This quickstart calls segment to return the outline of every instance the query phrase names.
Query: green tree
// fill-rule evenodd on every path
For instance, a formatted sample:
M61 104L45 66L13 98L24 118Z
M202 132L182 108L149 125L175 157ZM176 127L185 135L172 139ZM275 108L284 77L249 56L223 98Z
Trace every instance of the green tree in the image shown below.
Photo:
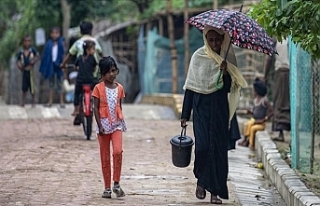
M252 18L256 19L258 23L262 25L270 36L275 36L280 41L285 38L291 35L294 43L298 44L314 58L320 58L320 38L319 34L320 22L320 2L315 0L294 0L290 1L285 5L281 9L280 1L274 0L262 0L260 3L253 6L250 12Z

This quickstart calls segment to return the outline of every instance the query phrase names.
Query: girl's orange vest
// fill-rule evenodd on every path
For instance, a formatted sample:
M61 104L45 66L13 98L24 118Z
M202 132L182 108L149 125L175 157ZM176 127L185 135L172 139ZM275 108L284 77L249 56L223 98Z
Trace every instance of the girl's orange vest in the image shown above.
M104 82L100 82L100 83L96 85L93 91L92 96L99 98L100 102L99 106L99 110L100 118L108 118L110 123L112 124L112 121L109 109L108 104L106 93L105 86ZM121 99L122 98L125 96L124 93L123 86L119 83L116 82L118 90L117 102L116 107L116 121L120 119L121 120L125 119L124 118L120 105Z

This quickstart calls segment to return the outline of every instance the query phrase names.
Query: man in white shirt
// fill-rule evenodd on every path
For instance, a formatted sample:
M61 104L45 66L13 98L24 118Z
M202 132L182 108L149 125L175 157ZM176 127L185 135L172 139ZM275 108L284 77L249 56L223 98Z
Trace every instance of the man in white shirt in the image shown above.
M83 54L83 42L87 40L91 40L91 41L95 42L95 52L94 56L96 60L96 61L98 65L99 59L99 58L103 57L102 50L100 44L96 38L92 37L92 32L93 26L91 22L82 21L80 25L80 30L82 37L75 42L71 47L68 53L64 59L61 65L61 66L63 69L66 65L71 56L75 56L77 57ZM98 74L99 70L97 69L96 68L94 75L94 77L98 78Z

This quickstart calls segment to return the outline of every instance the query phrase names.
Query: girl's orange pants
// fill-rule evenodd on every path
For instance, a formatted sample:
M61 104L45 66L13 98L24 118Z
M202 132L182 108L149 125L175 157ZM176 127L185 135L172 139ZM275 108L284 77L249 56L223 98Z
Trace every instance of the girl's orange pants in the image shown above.
M100 153L102 170L105 186L105 188L111 188L111 165L110 146L110 142L112 142L113 152L113 181L115 182L119 182L120 180L121 171L122 163L122 131L116 130L116 131L110 134L98 135L98 137L100 148Z

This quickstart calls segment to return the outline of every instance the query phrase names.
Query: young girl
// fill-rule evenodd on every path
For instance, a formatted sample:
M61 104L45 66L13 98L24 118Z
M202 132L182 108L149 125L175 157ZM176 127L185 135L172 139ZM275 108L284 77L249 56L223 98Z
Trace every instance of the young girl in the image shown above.
M94 56L95 50L95 43L92 41L87 40L83 42L83 46L84 54L79 56L75 62L75 66L78 67L78 72L76 80L75 92L74 97L74 110L72 114L72 116L76 116L79 112L79 108L80 96L83 91L83 88L82 88L84 84L91 84L91 86L94 82L94 75L95 68L97 64L96 60Z
M255 97L253 110L247 110L249 111L247 112L252 114L252 118L245 124L244 131L244 139L239 144L239 145L244 146L248 146L248 144L251 149L254 149L255 141L255 134L257 131L261 131L265 129L266 125L265 123L273 114L273 110L268 99L266 98L267 90L266 85L261 80L257 78L255 80L253 84L254 90L254 95Z
M112 142L113 150L113 179L114 183L113 190L117 197L122 197L126 195L119 185L120 180L122 161L122 132L127 130L122 112L121 100L125 97L123 86L115 81L116 77L119 72L115 60L110 56L108 57L104 57L100 60L99 64L102 81L95 86L92 94L94 101L94 113L97 124L96 133L97 131L100 148L100 153L103 176L105 185L105 189L102 195L103 198L111 198L111 177L110 154L110 142Z

